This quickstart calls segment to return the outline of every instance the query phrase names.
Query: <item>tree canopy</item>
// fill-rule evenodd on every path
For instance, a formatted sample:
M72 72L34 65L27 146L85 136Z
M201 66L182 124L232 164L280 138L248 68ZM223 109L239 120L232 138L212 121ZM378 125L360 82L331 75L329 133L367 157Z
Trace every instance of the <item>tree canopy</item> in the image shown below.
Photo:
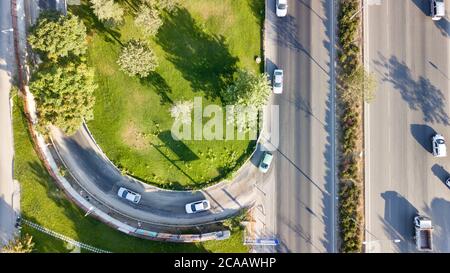
M68 57L71 53L75 56L83 55L87 51L86 28L84 24L77 16L73 15L69 12L67 16L54 12L42 12L35 26L31 29L31 33L28 38L29 44L31 45L32 49L45 54L45 56L54 61L62 57Z
M138 40L130 40L122 49L122 51L117 62L120 66L122 71L126 73L130 76L134 76L136 75L142 78L148 76L150 72L155 70L158 65L158 61L156 56L152 50L144 41Z
M70 63L64 66L60 66L54 65L43 69L36 72L31 81L30 86L30 91L34 94L37 107L38 118L38 129L45 134L47 126L51 124L57 126L67 134L71 135L79 128L84 119L88 120L93 118L93 107L95 100L93 93L96 88L94 81L94 72L84 64Z
M249 106L254 107L258 109L265 105L271 92L271 87L268 78L267 74L263 73L259 74L255 74L249 71L245 70L238 70L236 78L234 84L230 85L223 93L223 99L226 104L232 105L236 105Z
M119 24L123 22L124 9L119 5L121 4L116 3L112 0L90 0L94 13L100 21L102 21L106 23L114 25L115 24Z
M8 244L3 247L0 251L0 253L28 253L32 252L35 244L32 240L32 236L28 234L26 234L22 237L24 238L16 237L12 240L8 242Z
M144 4L142 4L139 9L139 13L136 15L135 22L136 26L137 26L142 29L143 32L147 35L152 36L156 34L163 23L158 10L153 7L150 7Z

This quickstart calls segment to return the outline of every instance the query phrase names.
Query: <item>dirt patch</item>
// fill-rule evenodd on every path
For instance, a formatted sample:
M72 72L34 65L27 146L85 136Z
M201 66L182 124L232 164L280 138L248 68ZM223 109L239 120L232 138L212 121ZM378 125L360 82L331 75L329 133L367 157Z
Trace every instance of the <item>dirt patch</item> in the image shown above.
M150 143L149 141L143 132L138 128L134 122L130 121L123 130L122 133L122 138L124 143L129 146L135 149L140 150L144 150L149 148L150 147Z

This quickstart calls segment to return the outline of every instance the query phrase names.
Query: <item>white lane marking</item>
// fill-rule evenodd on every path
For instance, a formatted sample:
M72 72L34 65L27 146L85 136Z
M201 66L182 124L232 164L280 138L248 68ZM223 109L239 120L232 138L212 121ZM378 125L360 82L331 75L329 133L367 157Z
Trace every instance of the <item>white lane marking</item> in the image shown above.
M330 30L331 60L330 72L331 92L331 119L332 117L331 126L331 130L332 134L331 139L331 153L332 162L331 167L332 179L331 183L332 187L332 191L333 197L331 198L333 210L332 211L333 227L332 237L331 239L333 248L331 252L336 253L337 251L336 239L337 225L336 217L337 213L337 204L336 199L337 195L336 190L336 181L338 181L337 176L335 165L336 165L335 141L336 131L335 125L336 119L335 110L336 112L335 102L335 98L336 94L335 89L335 68L336 64L335 51L335 47L336 43L335 38L335 33L336 19L334 14L335 12L335 4L334 0L330 1L331 5L330 9L331 23Z

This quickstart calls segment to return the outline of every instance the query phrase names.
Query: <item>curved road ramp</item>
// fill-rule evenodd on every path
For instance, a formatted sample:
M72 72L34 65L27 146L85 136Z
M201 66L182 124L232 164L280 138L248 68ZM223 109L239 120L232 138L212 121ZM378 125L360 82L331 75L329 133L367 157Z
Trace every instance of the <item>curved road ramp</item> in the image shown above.
M103 153L90 134L85 124L77 133L70 137L66 136L57 128L52 128L52 149L48 146L40 136L37 137L37 142L46 159L55 179L65 190L69 197L89 214L116 228L121 231L135 236L157 240L180 242L191 242L222 239L230 237L230 231L217 231L200 234L174 234L165 232L203 226L213 225L237 214L243 209L251 207L255 199L254 184L258 175L257 169L250 161L240 169L233 182L225 181L199 191L179 191L165 190L146 184L127 176L123 176L120 172ZM186 214L185 209L185 204L204 199L210 200L211 207L209 211L196 214ZM116 193L120 187L125 187L143 196L138 205L119 198ZM61 167L68 170L68 179L60 174ZM143 228L151 226L151 230Z

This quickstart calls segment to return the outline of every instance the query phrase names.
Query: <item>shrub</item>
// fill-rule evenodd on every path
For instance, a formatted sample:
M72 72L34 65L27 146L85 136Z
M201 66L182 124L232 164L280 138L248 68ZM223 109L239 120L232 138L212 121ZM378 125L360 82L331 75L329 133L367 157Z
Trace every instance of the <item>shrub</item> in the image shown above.
M142 78L148 76L150 72L154 71L158 65L158 61L156 56L152 50L148 46L144 41L136 40L131 40L123 47L117 62L122 70L130 76L134 76L136 75Z
M146 35L151 36L155 35L156 34L163 23L160 16L160 12L156 9L152 7L149 7L145 5L141 5L139 9L139 11L135 19L135 25L141 29Z
M98 19L108 24L109 25L115 25L120 24L124 21L123 20L124 11L120 5L112 0L90 0L94 12Z

